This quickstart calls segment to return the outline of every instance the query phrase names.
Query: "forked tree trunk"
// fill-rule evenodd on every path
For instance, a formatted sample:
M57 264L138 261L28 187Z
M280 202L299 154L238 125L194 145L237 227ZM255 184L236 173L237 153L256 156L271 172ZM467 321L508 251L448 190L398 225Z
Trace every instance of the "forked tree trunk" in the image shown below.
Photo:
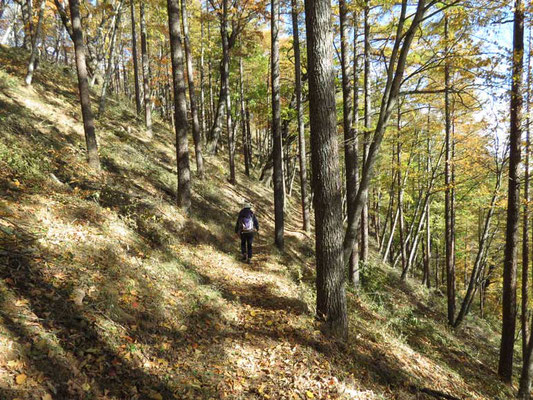
M100 164L93 115L91 107L85 52L85 45L83 37L83 31L81 23L79 0L70 0L69 3L71 13L72 37L75 49L79 92L84 128L87 150L87 157L89 165L94 169L100 171Z
M167 7L168 11L172 69L174 98L174 121L176 133L176 141L177 163L178 183L177 204L188 213L191 205L191 188L187 130L188 132L186 97L186 91L184 77L184 62L179 21L179 0L167 0Z
M520 149L523 100L522 96L523 76L524 26L524 5L522 0L515 0L514 28L513 41L512 76L510 118L509 163L508 196L506 239L504 258L502 309L502 331L498 374L504 382L511 383L512 379L513 356L516 321L516 291L517 269L518 231L519 224L520 202L519 190L521 153Z
M335 87L332 47L333 43L331 24L331 7L330 0L305 0L308 64L311 140L312 169L315 212L316 246L316 257L317 317L325 323L326 333L341 339L346 338L348 328L342 241L343 235L343 224L341 212L341 184L336 126ZM350 243L349 250L353 250L353 243Z

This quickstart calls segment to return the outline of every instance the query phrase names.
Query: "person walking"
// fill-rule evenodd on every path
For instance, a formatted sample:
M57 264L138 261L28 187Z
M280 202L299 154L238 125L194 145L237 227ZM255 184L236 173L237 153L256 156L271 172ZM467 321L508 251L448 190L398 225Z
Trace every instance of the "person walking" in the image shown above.
M243 207L239 213L235 227L235 233L240 235L241 243L241 250L242 260L250 264L253 255L252 246L255 233L259 231L259 224L257 219L251 208L252 208L250 203L245 201Z

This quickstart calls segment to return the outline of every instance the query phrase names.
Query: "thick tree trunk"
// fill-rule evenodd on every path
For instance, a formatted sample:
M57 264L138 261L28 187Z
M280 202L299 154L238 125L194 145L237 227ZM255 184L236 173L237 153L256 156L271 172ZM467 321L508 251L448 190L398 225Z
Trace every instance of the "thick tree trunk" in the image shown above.
M145 2L141 0L140 9L140 18L141 40L142 72L143 70L143 85L144 103L146 132L150 137L152 134L152 120L151 109L152 103L151 99L150 76L150 71L148 50L147 43L147 30L145 16Z
M85 47L81 22L79 0L70 0L69 4L71 13L72 29L72 38L75 49L79 92L87 150L87 157L90 167L98 171L100 170L100 163L98 153L98 149L95 131L93 115L90 102L90 95L87 74L87 70L85 54Z
M46 0L41 0L39 11L38 20L35 34L33 40L32 44L32 48L30 58L28 64L28 68L25 80L26 85L31 85L33 77L34 70L36 69L37 62L39 55L39 40L41 36L43 18L46 4Z
M520 204L519 189L520 179L519 174L521 157L520 150L520 145L522 129L522 106L523 100L522 96L524 35L524 6L522 0L515 0L512 78L510 117L511 121L510 125L508 199L507 215L506 240L504 258L503 285L502 310L502 333L498 374L504 382L511 383L512 377L514 339L516 323L516 296L517 262L518 234Z
M98 113L98 117L104 113L105 109L106 96L107 88L110 83L112 73L115 66L115 53L117 30L120 23L122 8L123 0L120 0L115 14L113 17L113 27L110 45L108 63L104 77L103 83L102 85Z
M311 139L312 169L315 212L316 241L317 295L317 317L325 322L326 331L333 336L346 339L348 325L345 292L345 279L342 242L342 216L339 212L342 206L341 201L342 196L336 127L334 71L332 50L333 42L331 23L331 5L329 0L305 0L305 7L307 38ZM349 250L353 249L352 242Z
M283 164L283 151L281 125L280 94L279 46L279 0L271 0L271 68L272 90L272 127L273 149L273 165L275 224L275 243L279 250L283 250L284 246L284 204L285 202Z
M298 21L298 7L297 0L291 0L292 23L293 31L293 40L295 71L295 84L298 130L299 167L300 177L301 201L303 225L303 229L308 233L311 227L310 222L310 215L308 194L307 167L305 137L304 115L302 101L302 88L301 65L301 58Z
M196 160L197 174L200 179L203 179L204 172L200 125L198 115L198 108L196 102L196 98L193 67L192 60L192 52L190 46L188 21L186 0L181 0L181 5L184 40L184 46L186 58L188 84L190 105L192 120L192 129Z
M140 115L142 106L139 73L137 45L136 27L135 12L135 0L130 0L131 16L132 42L132 53L134 72L135 94L135 99L137 115Z
M174 99L174 121L176 133L176 141L177 163L178 183L177 204L188 213L191 205L191 185L187 133L188 129L186 101L186 91L184 77L184 62L179 21L179 0L167 0L172 68Z

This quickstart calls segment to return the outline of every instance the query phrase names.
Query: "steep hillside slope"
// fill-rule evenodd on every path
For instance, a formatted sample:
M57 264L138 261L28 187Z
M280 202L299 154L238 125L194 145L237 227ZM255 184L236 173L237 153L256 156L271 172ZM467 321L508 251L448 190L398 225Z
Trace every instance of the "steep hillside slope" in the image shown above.
M239 173L237 186L227 184L224 159L207 158L207 180L194 180L193 214L186 218L175 206L176 184L173 130L158 121L152 139L146 136L127 99L110 99L108 112L96 125L104 171L99 177L86 170L83 134L74 77L69 69L43 63L31 88L22 85L26 54L0 46L0 399L429 399L440 398L481 399L509 399L508 390L494 383L498 337L482 320L455 333L446 328L441 297L412 283L402 283L396 272L375 261L363 271L363 291L359 294L349 293L351 334L345 345L328 342L317 329L313 316L313 239L301 232L297 200L289 216L285 254L278 253L272 244L273 212L272 191ZM262 226L256 245L257 256L252 266L239 262L237 241L233 234L234 219L244 198L253 202Z

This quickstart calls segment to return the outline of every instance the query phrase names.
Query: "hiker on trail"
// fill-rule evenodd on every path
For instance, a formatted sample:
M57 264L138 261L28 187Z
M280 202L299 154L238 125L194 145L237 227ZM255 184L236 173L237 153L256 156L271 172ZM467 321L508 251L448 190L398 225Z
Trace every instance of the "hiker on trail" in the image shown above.
M258 221L251 209L251 204L247 202L244 202L243 207L239 214L235 227L235 233L241 236L241 248L242 260L248 263L251 263L252 253L252 245L255 232L259 232L259 226Z

